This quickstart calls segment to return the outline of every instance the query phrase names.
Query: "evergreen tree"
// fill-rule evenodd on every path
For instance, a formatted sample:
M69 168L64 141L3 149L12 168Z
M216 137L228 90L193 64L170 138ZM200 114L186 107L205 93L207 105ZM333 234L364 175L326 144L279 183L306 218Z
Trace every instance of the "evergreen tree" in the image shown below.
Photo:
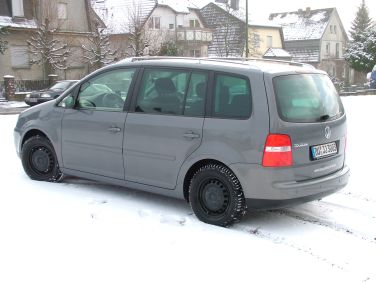
M95 22L93 25L93 32L87 36L88 42L89 40L89 45L82 45L82 49L84 50L86 54L84 58L94 69L98 69L102 67L115 61L116 57L117 50L111 50L109 39L109 35L106 33L104 28L100 27L99 23Z
M365 0L362 0L362 4L359 7L354 20L352 23L352 28L351 26L350 34L353 40L358 42L361 38L361 34L369 30L372 26L372 20L369 15L369 11L368 8L365 3Z
M6 32L5 27L0 27L0 54L4 54L4 53L7 48L7 46L8 42L3 39L2 40L2 36L6 34Z
M50 28L49 24L49 20L46 18L44 23L38 25L36 34L33 35L30 40L27 41L32 58L30 62L31 64L35 64L42 65L43 69L43 76L46 80L49 73L50 75L54 70L59 69L63 70L67 68L66 64L66 60L70 52L68 45L62 43L58 40L53 38L53 34L55 30Z
M371 71L376 64L376 30L372 29L367 31L359 34L359 40L353 41L351 42L346 50L345 55L344 54L345 59L353 69L366 73Z

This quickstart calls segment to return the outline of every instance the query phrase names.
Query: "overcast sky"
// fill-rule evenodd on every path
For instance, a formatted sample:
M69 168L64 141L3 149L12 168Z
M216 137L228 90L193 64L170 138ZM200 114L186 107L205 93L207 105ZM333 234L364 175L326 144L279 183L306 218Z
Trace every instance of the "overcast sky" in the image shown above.
M249 2L250 20L255 21L263 22L267 21L270 13L284 12L297 11L299 8L304 9L307 7L311 7L311 9L328 8L336 7L347 32L350 29L352 20L354 20L357 9L361 5L361 0L284 0L248 0ZM373 20L376 20L376 0L366 0L366 4L369 8L370 16ZM206 3L212 2L209 0L190 0L200 6L202 6ZM240 0L240 5L245 5L245 0Z

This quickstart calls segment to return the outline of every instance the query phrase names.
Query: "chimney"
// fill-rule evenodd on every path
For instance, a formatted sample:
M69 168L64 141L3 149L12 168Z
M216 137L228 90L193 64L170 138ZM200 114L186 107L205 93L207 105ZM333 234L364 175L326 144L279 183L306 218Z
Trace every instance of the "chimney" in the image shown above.
M306 17L309 17L311 13L311 8L310 7L306 7L306 9L305 13Z
M24 17L24 13L23 0L12 0L12 16L15 17Z

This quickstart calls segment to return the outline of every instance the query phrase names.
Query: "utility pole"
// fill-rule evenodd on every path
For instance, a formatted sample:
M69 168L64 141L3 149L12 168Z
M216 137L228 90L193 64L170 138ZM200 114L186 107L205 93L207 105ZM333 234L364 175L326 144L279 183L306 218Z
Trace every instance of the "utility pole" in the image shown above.
M244 0L246 1L246 23L245 28L246 36L245 34L246 46L246 58L250 57L249 56L249 48L248 31L248 0Z

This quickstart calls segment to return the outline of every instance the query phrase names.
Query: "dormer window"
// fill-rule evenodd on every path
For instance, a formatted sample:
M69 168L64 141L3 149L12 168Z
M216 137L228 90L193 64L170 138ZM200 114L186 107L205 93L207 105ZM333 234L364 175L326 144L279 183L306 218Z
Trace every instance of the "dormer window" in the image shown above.
M15 17L24 17L24 11L23 4L23 0L12 0L12 15Z

